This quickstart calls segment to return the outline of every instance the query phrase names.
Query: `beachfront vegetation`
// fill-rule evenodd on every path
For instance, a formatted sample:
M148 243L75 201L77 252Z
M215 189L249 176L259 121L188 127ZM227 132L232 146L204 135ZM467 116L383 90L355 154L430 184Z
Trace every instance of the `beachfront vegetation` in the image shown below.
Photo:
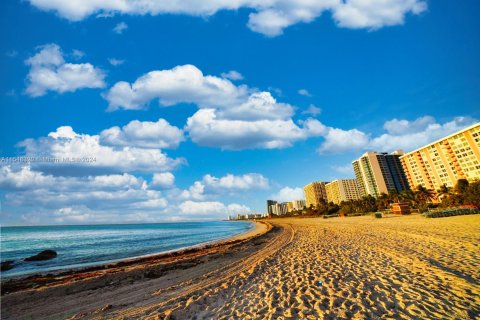
M473 206L480 207L480 181L476 180L470 183L464 179L459 179L456 185L453 189L445 186L438 190L439 196L441 200L441 207L446 208L450 207L454 207L464 205L469 205Z

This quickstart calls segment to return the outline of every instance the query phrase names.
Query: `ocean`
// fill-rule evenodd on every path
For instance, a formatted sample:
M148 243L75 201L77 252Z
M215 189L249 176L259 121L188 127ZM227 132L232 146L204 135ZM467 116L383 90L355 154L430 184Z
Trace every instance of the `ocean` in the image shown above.
M135 257L176 250L230 237L247 231L253 227L252 223L238 221L234 222L222 221L212 222L194 222L139 224L82 225L64 226L1 227L1 261L15 260L15 266L12 270L1 272L2 277L9 277L58 270L90 266ZM27 262L22 260L47 249L51 249L57 252L58 256L52 260L33 262Z

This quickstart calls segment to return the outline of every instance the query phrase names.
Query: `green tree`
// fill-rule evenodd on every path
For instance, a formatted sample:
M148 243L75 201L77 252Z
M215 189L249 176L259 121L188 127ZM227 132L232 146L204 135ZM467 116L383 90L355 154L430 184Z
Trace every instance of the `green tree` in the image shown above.
M391 202L400 202L400 195L396 189L390 189L388 192L388 196Z
M464 193L464 202L465 204L474 205L480 208L480 181L477 180L470 183Z
M428 202L431 201L432 196L428 189L421 185L418 185L415 192L415 197L419 205L424 205Z
M464 179L459 179L455 187L455 192L460 195L462 195L465 193L469 186L469 184L468 180Z
M376 201L376 204L379 210L384 210L388 208L390 203L390 197L386 194L382 192Z

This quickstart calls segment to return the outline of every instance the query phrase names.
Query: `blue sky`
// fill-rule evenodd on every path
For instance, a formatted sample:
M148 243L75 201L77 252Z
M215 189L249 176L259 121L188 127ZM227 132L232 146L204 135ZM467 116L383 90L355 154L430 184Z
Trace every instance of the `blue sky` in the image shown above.
M121 7L109 7L101 2L31 0L27 1L5 1L0 4L0 138L0 157L10 158L0 163L1 219L4 224L98 223L218 219L237 211L265 211L265 199L292 200L302 196L300 188L311 181L353 177L350 162L367 150L390 151L400 148L408 151L478 121L480 94L480 26L478 1L406 1L320 0L302 4L295 1L239 1L233 9L230 1L176 2L170 7L154 1L150 7L138 8L133 1L124 0ZM12 163L13 156L94 158L94 163Z

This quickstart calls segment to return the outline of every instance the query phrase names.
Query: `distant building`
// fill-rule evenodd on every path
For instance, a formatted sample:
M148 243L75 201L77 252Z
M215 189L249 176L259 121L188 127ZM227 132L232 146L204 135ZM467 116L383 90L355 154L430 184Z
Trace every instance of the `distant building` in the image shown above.
M398 192L409 189L409 185L399 157L404 153L401 151L396 151L390 154L386 153L370 152L365 153L358 159L352 162L360 194L360 196L372 195L373 197L377 197L382 193L388 194L390 190L394 190Z
M267 200L267 213L268 215L272 215L273 214L272 207L273 205L277 204L277 201L273 200Z
M237 214L237 216L236 220L245 220L247 219L247 215L243 214Z
M304 187L304 191L306 200L306 207L310 207L311 205L316 206L318 206L321 200L322 199L326 201L327 201L326 189L325 188L326 182L312 182Z
M275 215L279 216L286 215L288 211L288 207L287 202L283 202L285 203L277 203L269 207L270 209L271 207L272 214Z
M480 179L480 123L473 125L406 154L400 157L404 169L410 185L413 188L420 185L430 190L436 191L443 185L450 187L454 187L459 179L465 179L469 181L476 179Z
M361 198L360 193L356 179L337 179L325 185L327 196L328 202L332 202L339 205L342 201L355 200Z
M304 207L306 207L306 201L302 199L303 200L297 200L291 201L287 203L287 211L290 212L294 211L303 210Z

